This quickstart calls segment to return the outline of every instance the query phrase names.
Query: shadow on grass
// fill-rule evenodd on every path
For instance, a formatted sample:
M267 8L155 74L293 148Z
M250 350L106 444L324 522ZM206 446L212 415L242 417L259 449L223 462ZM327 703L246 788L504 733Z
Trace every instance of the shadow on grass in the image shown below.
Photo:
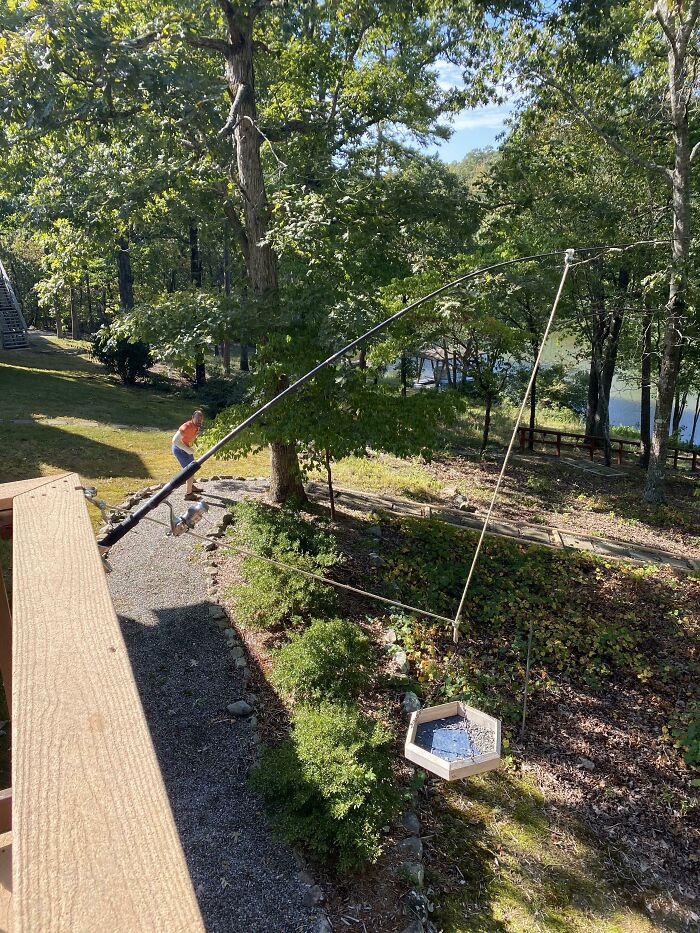
M148 385L124 386L98 366L80 356L72 356L56 353L9 361L0 355L0 394L9 400L2 414L4 418L20 418L35 415L46 417L69 417L109 423L113 422L168 427L186 412L189 404L156 392Z
M75 472L81 475L139 477L148 476L148 468L139 454L74 433L56 426L36 422L30 425L5 425L0 428L5 454L0 470L0 483L42 475L42 468L48 466L59 472Z

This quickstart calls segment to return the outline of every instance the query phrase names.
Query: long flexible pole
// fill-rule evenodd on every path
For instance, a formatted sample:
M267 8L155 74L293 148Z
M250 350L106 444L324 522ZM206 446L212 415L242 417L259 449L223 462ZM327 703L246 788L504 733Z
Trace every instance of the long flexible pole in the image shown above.
M256 410L201 456L186 467L143 504L98 540L99 546L104 549L109 548L136 526L140 521L199 470L204 463L232 440L288 396L297 391L321 371L366 341L384 330L413 310L456 286L489 272L525 262L549 258L567 253L567 249L547 252L495 263L467 273L416 300L367 331L317 365ZM600 246L583 248L577 252L588 252L630 249L642 245L656 245L657 241L639 241L638 243L619 246Z
M478 559L486 532L504 476L514 444L520 422L532 388L563 291L568 274L572 264L575 251L571 249L566 250L564 267L559 286L531 374L518 414L515 420L512 434L482 528L472 560L468 575L453 623L453 640L455 644L458 640L461 618L467 594Z

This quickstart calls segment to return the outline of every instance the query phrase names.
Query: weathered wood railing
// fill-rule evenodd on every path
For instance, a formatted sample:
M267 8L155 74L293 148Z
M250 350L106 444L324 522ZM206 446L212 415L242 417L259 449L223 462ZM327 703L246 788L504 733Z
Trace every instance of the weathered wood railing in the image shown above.
M12 604L10 608L0 573L0 667L12 721L12 788L0 795L0 930L15 933L152 933L157 930L190 933L204 930L203 924L121 632L108 590L78 475L70 474L0 485L0 534L12 537Z
M602 440L580 433L560 431L556 429L540 428L531 429L523 425L518 428L520 450L525 451L530 445L531 437L533 445L554 446L556 456L561 456L562 449L585 449L592 461L596 451L603 452ZM639 457L641 442L635 439L610 437L612 451L619 466L623 459L627 455ZM691 470L697 470L700 463L700 451L696 449L686 450L674 446L670 449L671 461L674 468L678 468L679 462L689 462Z

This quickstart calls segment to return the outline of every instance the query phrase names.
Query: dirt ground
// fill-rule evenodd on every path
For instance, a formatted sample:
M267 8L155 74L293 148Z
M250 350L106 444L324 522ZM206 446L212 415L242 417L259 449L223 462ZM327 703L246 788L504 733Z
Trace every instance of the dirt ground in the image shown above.
M522 460L516 456L509 464L494 511L494 518L533 524L549 525L575 533L599 536L641 546L666 550L678 556L693 559L700 557L700 498L695 498L700 473L683 470L668 470L666 505L650 506L642 501L645 473L636 466L625 464L622 468L624 475L596 475L549 456L535 456ZM477 514L485 513L499 473L501 460L487 459L481 463L470 457L439 457L427 468L443 485L443 499L461 493L477 510ZM589 463L581 458L581 467L586 468Z

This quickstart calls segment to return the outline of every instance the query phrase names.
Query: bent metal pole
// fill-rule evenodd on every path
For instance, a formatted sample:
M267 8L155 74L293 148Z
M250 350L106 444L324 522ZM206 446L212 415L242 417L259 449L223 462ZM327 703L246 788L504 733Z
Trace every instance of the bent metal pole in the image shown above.
M224 437L180 472L142 505L98 539L98 545L102 548L109 548L122 538L155 508L168 498L173 491L185 483L189 477L194 475L209 458L269 411L312 379L322 370L356 348L365 341L380 333L414 309L458 285L491 271L519 263L553 257L565 254L567 250L558 250L500 262L467 273L416 300L372 328L327 358L280 392L236 426ZM605 250L611 247L591 247L586 250Z

